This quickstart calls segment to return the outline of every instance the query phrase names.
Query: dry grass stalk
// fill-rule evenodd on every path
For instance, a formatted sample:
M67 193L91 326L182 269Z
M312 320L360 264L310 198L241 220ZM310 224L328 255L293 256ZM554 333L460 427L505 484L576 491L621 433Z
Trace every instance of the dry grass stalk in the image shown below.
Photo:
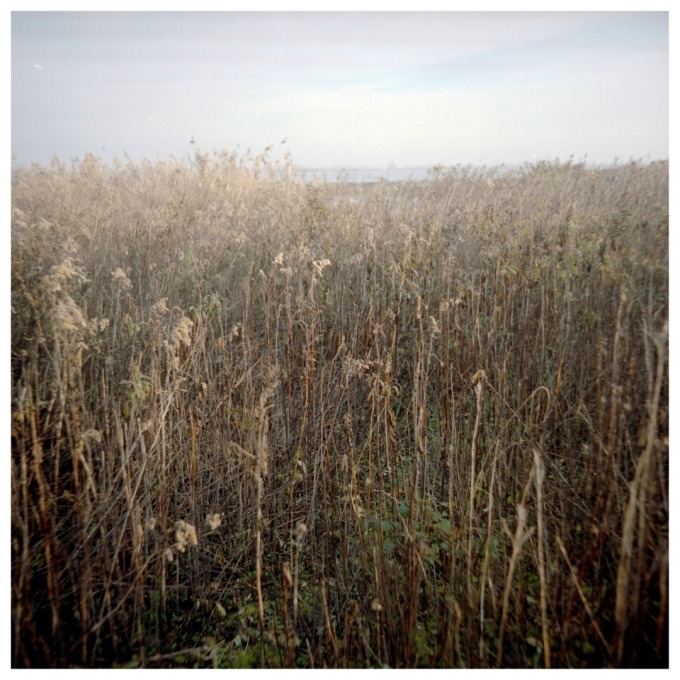
M536 489L537 517L537 532L540 586L541 590L540 599L544 662L546 670L551 668L550 639L549 634L550 628L548 616L548 587L546 575L545 546L546 539L545 534L543 511L543 487L545 480L545 466L542 459L541 454L538 450L533 449L534 468L534 476Z
M476 464L477 444L479 429L481 421L483 400L483 394L486 381L486 374L483 370L475 373L472 379L476 398L476 411L474 427L471 446L471 462L470 485L468 509L468 537L467 562L468 605L471 611L473 608L473 597L474 587L472 575L473 537L475 513L475 500L477 480L477 469Z
M524 545L534 532L534 526L525 531L527 513L526 508L521 502L516 508L517 514L517 521L514 536L510 531L506 524L504 530L512 542L512 553L510 559L503 597L503 607L501 621L498 636L498 646L496 660L496 667L500 668L503 663L503 647L513 579L518 560Z
M657 361L653 384L653 391L647 402L647 418L644 448L637 462L633 479L629 486L629 496L625 511L616 584L616 604L615 608L616 638L615 650L616 660L620 665L623 659L625 639L625 630L628 624L628 610L630 582L632 576L631 569L635 539L635 524L636 516L645 516L645 498L649 493L649 477L653 454L657 440L659 411L667 354L668 322L666 321L661 331L650 335L656 350ZM637 535L638 551L644 546L644 527L642 523Z

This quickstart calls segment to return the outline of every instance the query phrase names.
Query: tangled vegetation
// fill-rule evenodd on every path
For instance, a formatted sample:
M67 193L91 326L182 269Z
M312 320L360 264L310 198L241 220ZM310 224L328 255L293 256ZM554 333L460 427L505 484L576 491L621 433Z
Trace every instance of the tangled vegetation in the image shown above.
M11 505L12 665L16 667L662 667L668 665L669 500L668 495L668 163L660 162L595 169L576 163L539 163L516 169L437 168L423 182L302 182L268 158L199 153L183 161L106 164L96 158L15 169L12 178L11 328Z

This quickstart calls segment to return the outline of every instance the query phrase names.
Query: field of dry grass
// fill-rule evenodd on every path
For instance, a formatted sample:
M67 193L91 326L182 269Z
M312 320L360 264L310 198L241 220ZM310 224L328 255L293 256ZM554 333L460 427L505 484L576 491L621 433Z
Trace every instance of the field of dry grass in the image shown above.
M427 181L362 185L295 181L261 158L198 154L183 161L104 164L92 156L70 164L15 169L12 179L11 328L11 580L12 666L235 667L636 667L668 665L669 465L668 419L668 165L631 163L599 171L574 163L539 163L509 172L464 168L433 172Z

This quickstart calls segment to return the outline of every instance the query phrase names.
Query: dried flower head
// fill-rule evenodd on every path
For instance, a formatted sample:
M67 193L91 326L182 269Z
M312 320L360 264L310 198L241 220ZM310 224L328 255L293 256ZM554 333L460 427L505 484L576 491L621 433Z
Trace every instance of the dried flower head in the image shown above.
M343 359L343 368L347 378L351 379L358 376L368 376L374 367L374 362L368 362L362 359L356 359L352 356L346 355Z
M162 298L151 307L151 312L153 317L159 317L163 315L168 311L167 302L167 298Z
M80 283L84 283L88 281L82 268L74 265L72 257L67 257L59 264L53 266L50 270L50 274L42 281L45 288L51 292L57 292L61 290L63 284L73 279Z
M171 333L170 343L176 347L181 346L190 347L192 342L191 337L191 330L194 324L188 317L182 316L176 324Z
M211 531L216 529L220 527L221 523L222 513L216 513L209 515L206 519L206 523Z
M303 522L301 521L297 523L296 530L296 537L298 542L302 541L308 531L308 526Z
M87 443L92 442L101 443L102 439L102 433L95 429L91 428L81 433L80 437L82 442Z
M99 333L103 332L109 325L109 319L105 318L98 319L91 319L88 323L88 332L91 336L95 336Z
M176 542L175 546L178 551L184 553L188 544L195 546L198 544L195 527L183 520L179 520L175 526L175 536Z
M87 328L87 324L83 315L80 309L75 302L70 296L66 295L64 299L59 301L56 306L54 319L57 330L64 332L73 332L83 328Z
M329 266L331 263L329 259L324 258L324 259L313 261L313 266L316 272L320 276L322 276L323 271L325 267Z
M472 385L476 385L479 383L484 383L488 380L485 370L478 370L472 377Z
M111 274L114 283L121 292L129 290L132 286L131 282L126 273L120 268L116 268Z

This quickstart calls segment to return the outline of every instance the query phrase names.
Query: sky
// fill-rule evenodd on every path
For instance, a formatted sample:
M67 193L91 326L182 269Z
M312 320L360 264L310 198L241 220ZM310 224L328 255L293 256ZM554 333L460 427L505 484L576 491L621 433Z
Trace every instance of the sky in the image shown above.
M469 12L305 12L301 11L147 12L13 12L11 17L11 149L15 164L48 163L55 155L63 162L90 152L103 158L166 160L170 155L180 158L196 149L261 153L270 144L275 155L289 150L296 164L310 167L460 164L510 164L554 158L609 163L615 160L668 158L669 139L669 67L668 12Z

